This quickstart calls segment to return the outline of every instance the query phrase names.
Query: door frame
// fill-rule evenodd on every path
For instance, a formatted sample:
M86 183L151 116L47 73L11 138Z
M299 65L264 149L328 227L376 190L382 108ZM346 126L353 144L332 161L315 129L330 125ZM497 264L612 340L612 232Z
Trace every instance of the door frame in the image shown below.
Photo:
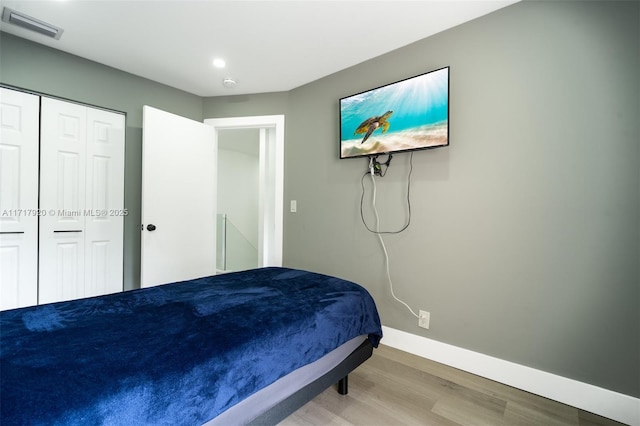
M283 215L284 183L284 115L267 115L265 116L255 116L205 119L204 123L214 127L215 149L218 150L218 134L220 130L255 128L260 129L260 185L259 216L260 220L259 229L259 266L282 266L283 250Z

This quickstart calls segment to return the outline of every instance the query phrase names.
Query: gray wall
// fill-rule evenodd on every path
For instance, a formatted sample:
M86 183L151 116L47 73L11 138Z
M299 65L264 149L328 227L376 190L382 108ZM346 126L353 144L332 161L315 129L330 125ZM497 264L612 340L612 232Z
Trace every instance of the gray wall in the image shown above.
M631 395L640 396L639 245L640 241L639 22L639 2L526 2L515 5L289 92L285 158L285 200L298 199L298 213L285 213L284 263L288 265L341 276L363 284L375 297L384 325ZM338 98L444 66L451 66L451 147L414 153L411 186L412 222L406 233L386 237L395 292L415 309L431 311L431 330L418 329L416 319L401 305L392 300L386 280L383 254L376 237L364 229L359 214L360 179L366 169L367 160L338 160ZM395 156L387 176L376 181L382 229L400 228L407 217L405 201L409 154ZM228 116L229 103L207 98L204 109ZM270 110L266 95L259 99L264 111L249 101L255 115Z
M203 99L2 34L0 81L129 112L127 144L139 144L141 105L145 103L196 119L215 117L286 114L285 200L298 199L298 213L285 213L284 265L333 274L361 283L374 295L385 325L634 396L640 397L640 135L639 123L640 109L640 6L638 2L538 2L520 3L286 93ZM437 68L451 65L451 147L414 153L411 186L412 223L405 233L386 237L395 292L417 309L431 311L431 330L418 329L416 319L391 298L385 276L383 254L375 236L367 232L359 219L360 179L366 169L366 160L338 160L338 98ZM386 177L377 181L382 228L398 228L407 217L404 202L410 155L397 155ZM132 203L139 186L139 146L138 159L127 157L127 203Z
M87 60L70 55L5 33L0 31L0 83L80 102L111 109L126 113L125 180L125 206L129 213L124 222L125 233L124 238L124 289L140 288L140 236L142 136L142 106L148 105L196 120L202 121L203 101L200 97Z

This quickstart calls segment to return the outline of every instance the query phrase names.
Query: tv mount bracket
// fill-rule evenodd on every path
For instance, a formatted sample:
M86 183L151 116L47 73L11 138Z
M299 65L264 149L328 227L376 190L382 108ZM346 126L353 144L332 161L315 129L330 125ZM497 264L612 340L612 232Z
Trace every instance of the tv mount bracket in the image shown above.
M385 167L385 173L390 164L392 158L392 154L388 154L386 162L382 163L378 161L379 155L372 155L368 156L369 158L369 164L370 172L375 175L383 177L384 175L382 169L382 165L386 166Z

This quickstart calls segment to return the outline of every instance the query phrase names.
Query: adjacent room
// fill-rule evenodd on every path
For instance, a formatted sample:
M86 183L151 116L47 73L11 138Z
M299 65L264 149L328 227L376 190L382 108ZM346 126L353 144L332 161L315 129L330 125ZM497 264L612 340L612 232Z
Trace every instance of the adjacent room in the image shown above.
M640 424L640 1L517 1L162 1L3 0L0 39L0 79L2 111L0 230L2 331L0 416L3 424L93 424L97 423L184 424L505 424ZM175 351L118 348L92 335L92 347L110 347L108 365L120 387L105 382L89 408L63 401L93 398L93 388L80 395L59 391L52 400L11 394L22 373L16 366L29 359L32 383L48 383L49 373L22 342L66 328L67 315L98 313L107 321L117 321L112 338L126 341L128 326L160 345L174 340ZM242 351L206 359L207 345L194 337L208 320L221 325L202 334L207 341L258 338ZM222 359L263 367L253 375L241 367L213 389L206 388L207 369ZM14 151L9 126L29 112L33 150ZM398 133L409 101L424 105L430 116ZM80 151L48 133L53 128L90 135ZM333 361L303 383L288 374L333 355ZM274 383L284 383L272 400L244 399ZM295 324L283 320L291 312L315 338L290 337ZM159 389L126 379L147 366ZM163 306L174 318L167 325L151 315L151 306ZM29 97L27 112L12 113L13 95ZM47 421L46 407L27 414L22 407L49 406L58 407ZM285 287L295 294L276 312L276 294L285 299ZM260 292L258 306L245 305L248 295ZM68 177L81 170L84 179L70 185ZM223 328L236 330L235 337L217 337ZM39 335L15 335L11 325ZM262 333L255 322L275 325ZM307 349L307 340L326 342ZM276 333L275 323L290 327ZM273 334L277 343L260 339Z

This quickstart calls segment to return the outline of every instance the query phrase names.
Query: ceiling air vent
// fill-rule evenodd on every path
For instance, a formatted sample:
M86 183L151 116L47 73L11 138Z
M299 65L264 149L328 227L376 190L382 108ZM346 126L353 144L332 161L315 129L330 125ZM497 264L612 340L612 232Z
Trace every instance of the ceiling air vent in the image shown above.
M59 39L64 31L63 29L47 23L6 7L4 7L2 15L2 21L30 30L55 39Z

